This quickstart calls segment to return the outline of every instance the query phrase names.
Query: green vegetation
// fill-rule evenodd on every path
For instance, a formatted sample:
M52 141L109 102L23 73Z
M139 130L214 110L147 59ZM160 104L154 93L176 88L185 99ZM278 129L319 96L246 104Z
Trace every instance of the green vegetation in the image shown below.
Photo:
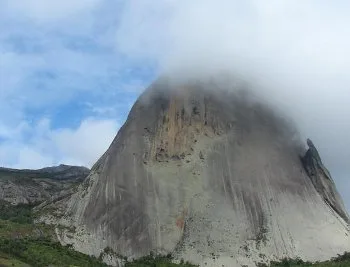
M55 235L54 231L51 226L43 224L24 224L14 223L10 221L2 220L0 220L0 239L4 239L17 238L17 239L26 237L29 238L41 238L43 237L50 238L55 241Z
M15 267L29 267L31 266L21 261L11 258L10 258L6 255L2 255L0 252L0 267L8 266Z
M63 246L59 243L46 238L39 238L35 239L31 238L23 238L21 239L0 239L0 252L9 256L8 258L18 259L32 266L42 267L49 266L69 267L70 266L95 267L108 266L95 258L76 251L71 248L71 246Z
M280 262L271 262L270 267L350 267L350 254L349 252L345 252L344 254L330 260L329 261L312 263L310 262L304 262L303 260L299 259L285 259Z
M73 250L72 246L63 246L59 243L53 241L48 238L32 238L8 239L0 238L0 265L9 266L18 266L25 267L29 266L42 267L48 266L67 267L77 266L84 267L106 267L107 265L101 261L101 258L98 259ZM172 258L170 255L166 256L155 256L151 255L138 259L132 262L126 262L125 267L194 267L197 265L182 262L178 264L172 262ZM106 251L106 253L112 253L112 251L110 252Z
M127 262L124 267L195 267L198 265L194 265L187 262L182 261L178 264L172 262L173 259L171 255L163 256L157 255L159 256L154 256L152 253L148 256L146 256L136 260L132 262Z
M49 225L41 224L34 224L33 221L32 205L26 205L22 204L15 206L2 202L0 205L0 266L13 266L24 267L33 266L37 267L46 266L57 266L61 267L70 266L92 267L108 266L97 259L73 250L70 246L63 246L55 240L55 234L53 230Z
M1 200L0 205L0 219L4 220L8 220L12 222L23 224L29 224L33 223L33 217L32 208L36 205L34 204L25 204L11 205L11 204Z

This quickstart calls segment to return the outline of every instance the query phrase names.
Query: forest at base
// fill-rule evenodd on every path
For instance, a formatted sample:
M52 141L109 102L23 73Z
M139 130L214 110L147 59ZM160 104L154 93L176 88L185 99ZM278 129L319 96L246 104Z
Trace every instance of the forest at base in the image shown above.
M92 257L76 251L70 246L63 246L55 239L55 235L50 226L33 223L34 216L32 212L33 205L21 205L13 206L1 201L0 206L0 267L42 267L46 266L69 267L75 266L88 267L106 267L107 265L102 262L101 258ZM344 253L344 254L325 262L319 262L315 263L305 262L299 259L285 259L280 262L272 262L269 266L258 262L258 266L265 267L286 267L350 267L350 253ZM173 263L173 259L171 255L163 256L159 256L151 254L151 255L129 262L125 262L125 267L192 267L197 266L187 262Z

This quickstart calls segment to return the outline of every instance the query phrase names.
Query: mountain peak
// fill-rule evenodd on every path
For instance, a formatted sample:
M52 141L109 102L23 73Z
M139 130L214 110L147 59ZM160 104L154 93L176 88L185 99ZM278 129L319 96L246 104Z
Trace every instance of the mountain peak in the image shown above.
M320 171L310 177L309 166L316 166L313 160L300 160L301 142L293 125L245 92L235 83L217 81L186 83L173 83L163 79L152 86L143 93L132 108L127 120L106 152L93 167L89 175L76 193L65 203L66 215L62 223L73 224L77 229L76 235L61 233L62 242L73 243L81 251L97 255L106 247L110 247L119 254L130 257L137 257L145 255L152 251L159 253L171 253L177 257L206 266L241 266L287 257L299 257L309 260L320 260L328 258L349 249L350 235L340 198L337 194L335 186L322 183L323 187L318 188L318 179L324 180Z

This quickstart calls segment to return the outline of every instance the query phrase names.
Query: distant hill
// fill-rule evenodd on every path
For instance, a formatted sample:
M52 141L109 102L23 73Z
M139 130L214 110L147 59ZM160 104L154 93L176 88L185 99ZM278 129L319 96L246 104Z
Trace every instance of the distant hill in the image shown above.
M81 182L82 182L89 173L89 169L85 167L65 165L61 165L35 170L20 169L0 168L0 200L8 202L12 204L18 204L23 203L25 204L42 202L46 200L52 200L64 196L73 192L72 190Z

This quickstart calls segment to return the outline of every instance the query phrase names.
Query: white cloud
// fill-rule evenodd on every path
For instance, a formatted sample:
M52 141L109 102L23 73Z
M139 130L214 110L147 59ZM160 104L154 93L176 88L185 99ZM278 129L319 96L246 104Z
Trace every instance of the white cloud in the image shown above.
M54 162L54 159L50 156L52 155L45 155L41 153L36 148L32 147L25 146L20 149L18 154L17 163L13 165L16 168L26 168L30 169L43 167L46 166L52 166Z
M142 58L157 63L161 71L170 71L179 70L180 76L188 75L221 69L229 69L248 79L262 96L275 104L296 121L304 137L311 137L319 149L324 161L333 174L350 177L350 166L348 162L350 155L350 122L348 118L350 114L350 30L349 1L344 0L333 2L318 0L303 1L299 0L248 0L244 1L234 0L195 0L185 1L129 0L126 5L118 32L116 46L126 55L136 60ZM350 190L349 185L344 183L344 179L335 177L340 187L345 186ZM346 200L350 206L350 199Z
M319 1L295 1L291 0L277 1L250 0L246 1L228 0L156 1L129 0L126 5L118 32L117 46L129 56L151 58L164 65L171 63L182 67L195 64L198 68L203 63L236 65L240 68L250 66L249 70L252 70L251 62L256 64L259 70L267 63L287 63L287 68L298 68L300 60L304 59L303 64L312 63L312 67L323 68L327 70L333 70L329 64L337 64L338 69L347 65L348 60L342 59L350 41L349 28L344 26L349 22L347 11L350 6L347 2L340 1L330 7L329 2ZM322 66L317 63L327 63ZM346 58L350 57L345 53Z
M80 123L79 127L72 129L65 128L61 129L52 129L48 119L44 119L38 122L33 128L28 131L31 135L28 137L27 132L21 132L22 136L18 137L8 138L0 145L0 166L4 166L18 168L39 168L52 165L56 165L62 163L76 165L82 165L91 167L96 161L105 151L117 133L119 126L114 120L90 118L87 118Z
M115 121L109 120L104 120L86 119L81 124L78 129L73 130L69 129L58 130L52 133L52 138L58 148L67 159L79 161L83 164L91 166L95 163L99 156L101 156L109 146L116 134L118 126Z

